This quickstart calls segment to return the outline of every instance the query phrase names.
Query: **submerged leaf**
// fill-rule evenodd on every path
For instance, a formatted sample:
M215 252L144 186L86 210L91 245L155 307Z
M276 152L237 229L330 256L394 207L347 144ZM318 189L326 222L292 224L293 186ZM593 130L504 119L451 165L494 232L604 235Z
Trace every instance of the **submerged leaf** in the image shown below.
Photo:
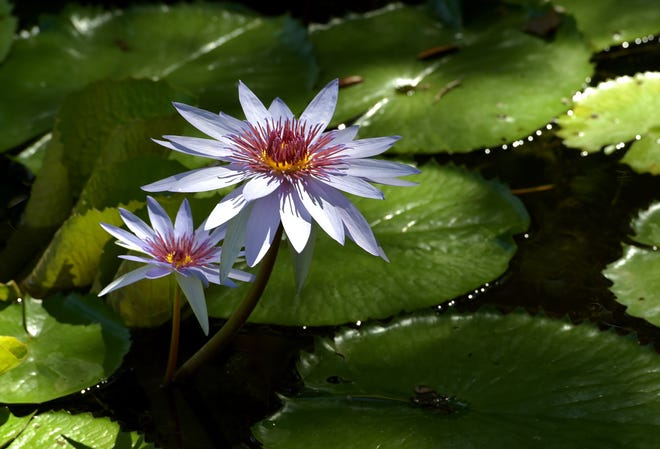
M519 314L503 316L491 312L472 315L416 316L398 319L387 325L370 325L357 330L345 329L331 339L317 339L315 352L301 356L299 369L307 388L300 395L283 399L284 408L252 429L267 449L311 447L320 448L354 447L405 448L516 448L579 449L600 447L653 448L660 444L660 358L648 348L641 348L633 340L602 332L590 325L574 326L564 322Z
M521 202L499 183L487 181L461 169L428 164L414 180L420 185L403 189L384 186L385 201L356 198L354 202L371 224L376 238L389 258L390 264L366 253L352 243L342 246L324 235L318 237L308 278L300 293L296 292L292 260L286 249L282 249L261 301L250 317L251 321L292 325L330 325L374 318L384 318L405 310L409 311L438 304L469 292L496 278L506 270L516 248L511 235L523 232L528 224L528 216ZM207 294L210 315L226 318L235 308L248 287L242 286L236 289L216 288L212 286Z

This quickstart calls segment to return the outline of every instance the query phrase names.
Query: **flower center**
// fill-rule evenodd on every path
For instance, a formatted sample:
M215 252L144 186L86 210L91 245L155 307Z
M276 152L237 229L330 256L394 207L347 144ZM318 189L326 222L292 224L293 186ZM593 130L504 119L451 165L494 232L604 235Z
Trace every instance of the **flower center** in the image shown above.
M276 172L289 174L303 170L309 167L311 159L309 149L309 143L316 133L305 133L305 128L297 122L292 122L287 120L283 123L279 123L272 128L266 130L264 146L259 157L261 162Z
M179 268L187 266L193 263L193 259L190 254L179 252L176 250L172 250L165 256L165 260L176 268Z

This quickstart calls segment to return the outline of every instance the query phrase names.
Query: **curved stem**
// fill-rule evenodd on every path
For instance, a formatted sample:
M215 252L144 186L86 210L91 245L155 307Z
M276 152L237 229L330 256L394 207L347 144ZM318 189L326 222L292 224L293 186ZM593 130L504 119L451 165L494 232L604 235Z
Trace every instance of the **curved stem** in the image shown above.
M176 373L174 380L178 381L189 377L218 352L222 351L238 332L246 321L258 303L270 277L278 252L283 230L281 223L277 230L272 243L262 261L261 266L251 287L246 296L227 321L217 333L189 359L188 359Z
M174 376L177 362L178 354L181 312L181 290L178 286L174 287L172 306L173 307L172 314L172 326L169 355L166 370L163 381L164 386L168 385L172 380Z

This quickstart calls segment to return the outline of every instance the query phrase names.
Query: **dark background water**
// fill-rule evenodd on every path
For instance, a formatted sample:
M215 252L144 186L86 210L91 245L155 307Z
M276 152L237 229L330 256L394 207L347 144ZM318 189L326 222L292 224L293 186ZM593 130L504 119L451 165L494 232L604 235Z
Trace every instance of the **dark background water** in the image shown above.
M605 266L621 256L621 245L631 233L630 219L660 196L660 177L637 174L618 161L627 148L610 155L596 154L584 157L577 151L565 148L554 134L555 127L517 148L481 150L465 155L437 155L418 157L420 165L434 158L440 163L463 165L491 179L497 179L509 186L523 202L532 219L527 234L516 237L519 249L505 274L487 286L457 299L453 306L441 305L439 313L452 309L462 312L489 306L505 311L521 308L533 314L543 314L576 322L592 321L603 329L631 335L643 344L660 345L660 330L642 320L628 316L609 290L609 281L600 274ZM133 346L122 367L111 379L83 394L42 404L40 410L65 409L74 412L87 411L117 420L125 430L138 430L164 449L187 448L260 447L250 434L249 426L277 410L280 405L277 395L295 392L301 385L295 367L298 350L313 348L313 336L333 334L333 328L306 329L248 324L232 345L188 384L166 389L160 387L169 337L169 324L158 329L133 330ZM616 76L660 69L660 43L655 39L646 44L612 49L595 55L596 71L591 84ZM288 12L306 22L322 22L350 11L365 11L384 5L383 1L295 1L262 3L252 0L243 3L266 15ZM3 211L0 220L0 235L5 235L19 219L32 179L26 170L0 154ZM33 26L42 12L58 12L66 2L21 0L14 7L22 28ZM193 319L183 322L181 360L192 353L204 342ZM491 2L466 1L465 12ZM109 7L123 7L137 2L101 2ZM11 409L18 414L34 410L32 406L15 406ZM217 319L212 324L216 331L223 323Z

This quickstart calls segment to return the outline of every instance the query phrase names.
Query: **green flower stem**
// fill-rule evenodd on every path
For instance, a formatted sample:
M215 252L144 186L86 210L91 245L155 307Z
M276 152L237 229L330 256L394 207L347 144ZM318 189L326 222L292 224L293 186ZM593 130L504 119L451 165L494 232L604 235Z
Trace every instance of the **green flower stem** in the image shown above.
M178 381L187 378L193 374L203 365L216 354L224 349L237 333L246 321L258 303L270 277L274 266L283 232L281 223L274 237L273 242L263 259L255 280L247 294L241 303L222 327L212 338L189 359L183 365L176 373L174 380Z
M178 355L180 329L181 309L181 289L177 286L173 289L172 314L172 326L170 348L166 370L163 381L164 386L169 384L172 380L175 373Z

